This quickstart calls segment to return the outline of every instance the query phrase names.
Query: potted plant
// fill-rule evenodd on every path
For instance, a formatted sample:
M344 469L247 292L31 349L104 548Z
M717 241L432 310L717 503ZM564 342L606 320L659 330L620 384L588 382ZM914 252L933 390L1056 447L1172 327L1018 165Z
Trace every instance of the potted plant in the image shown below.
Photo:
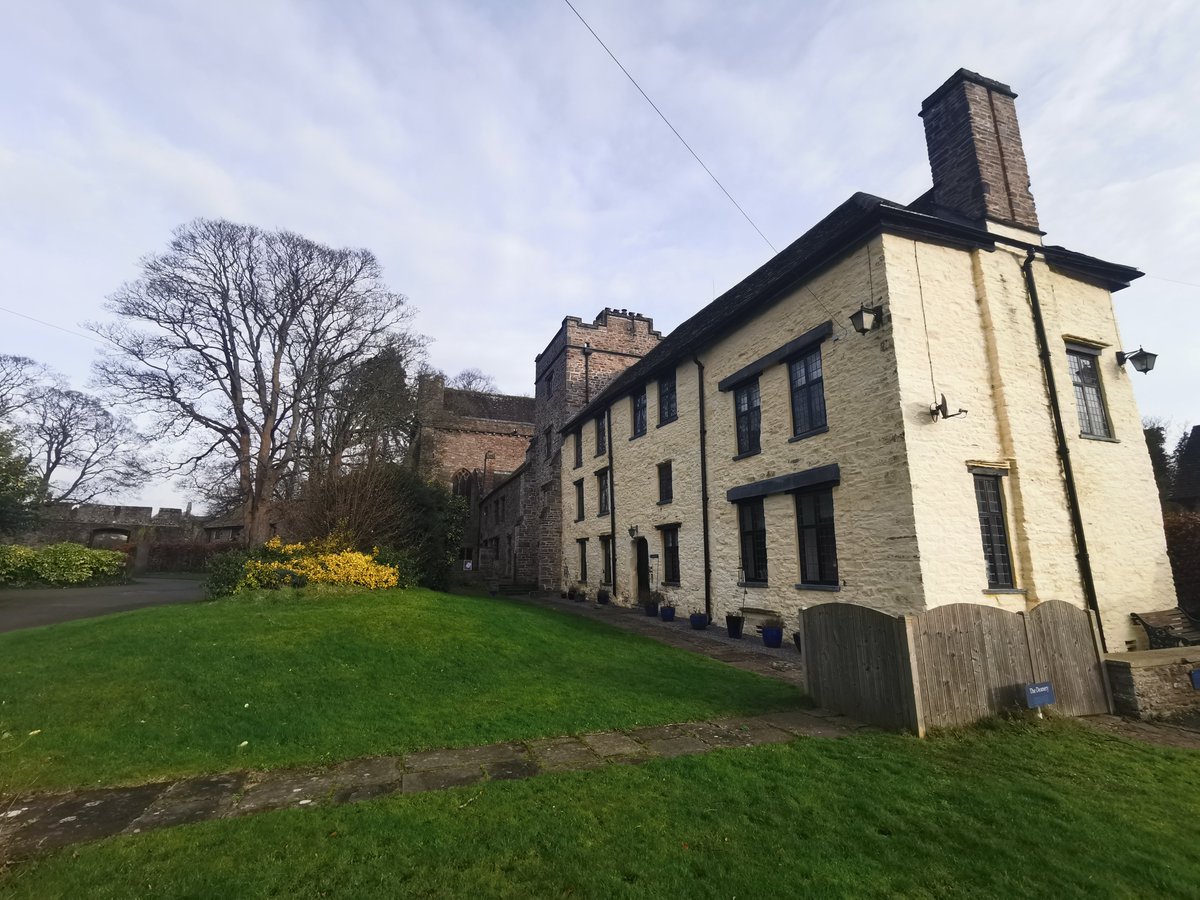
M589 601L589 596L586 586L580 585L577 589L577 593L576 602L585 603Z
M765 646L771 648L780 648L782 644L783 623L781 619L777 618L766 620L762 627L762 638Z
M703 630L707 628L709 624L709 617L703 610L695 609L689 613L689 620L691 627L695 630Z
M659 604L659 617L664 622L671 622L675 620L675 616L676 610L673 601L665 597Z
M578 592L577 587L572 584L567 589L565 594L566 598L572 600L576 600Z
M743 597L741 607L737 613L731 613L726 615L727 635L732 639L740 639L743 633L745 617L744 612L747 590L743 585ZM739 580L741 580L740 573L739 574Z
M645 599L641 600L645 613L649 617L654 617L659 615L660 605L666 601L665 595L656 590L650 593Z
M596 595L597 603L601 605L607 605L610 599L610 594L608 590L604 588L599 588Z

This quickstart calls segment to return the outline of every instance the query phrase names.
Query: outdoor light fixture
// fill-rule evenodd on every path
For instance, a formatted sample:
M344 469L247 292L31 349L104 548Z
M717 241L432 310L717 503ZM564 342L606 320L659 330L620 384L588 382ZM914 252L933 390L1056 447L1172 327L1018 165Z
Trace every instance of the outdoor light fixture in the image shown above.
M855 331L860 334L865 334L879 326L883 319L883 306L866 307L860 304L860 309L852 314L849 318Z
M637 525L633 525L629 527L628 532L631 538L636 538L639 532L639 529Z
M1115 354L1118 365L1123 366L1127 361L1132 364L1135 371L1142 373L1147 373L1153 369L1155 365L1157 354L1145 351L1141 346L1137 351L1130 353L1119 351Z

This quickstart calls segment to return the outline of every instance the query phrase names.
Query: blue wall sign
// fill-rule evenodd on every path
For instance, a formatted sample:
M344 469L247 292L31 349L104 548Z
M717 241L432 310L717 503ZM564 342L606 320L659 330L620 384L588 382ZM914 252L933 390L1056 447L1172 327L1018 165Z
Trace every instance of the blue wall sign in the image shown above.
M1055 700L1054 690L1051 682L1041 682L1026 685L1025 689L1027 705L1031 709L1053 704Z
M1200 690L1200 669L1193 669L1190 673L1190 678L1192 686L1195 689Z

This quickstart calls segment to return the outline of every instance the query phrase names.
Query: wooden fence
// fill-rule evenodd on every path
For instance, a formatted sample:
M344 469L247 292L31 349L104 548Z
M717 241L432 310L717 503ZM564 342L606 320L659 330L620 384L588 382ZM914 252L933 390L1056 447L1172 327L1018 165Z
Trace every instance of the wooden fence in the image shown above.
M853 604L831 603L804 610L801 621L809 692L821 706L882 727L910 730L923 736L928 728L961 726L1024 704L1024 688L1028 683L1050 681L1057 696L1053 711L1071 716L1111 712L1111 701L1091 613L1060 601L1047 601L1027 613L1011 613L978 604L950 604L911 616L895 617Z

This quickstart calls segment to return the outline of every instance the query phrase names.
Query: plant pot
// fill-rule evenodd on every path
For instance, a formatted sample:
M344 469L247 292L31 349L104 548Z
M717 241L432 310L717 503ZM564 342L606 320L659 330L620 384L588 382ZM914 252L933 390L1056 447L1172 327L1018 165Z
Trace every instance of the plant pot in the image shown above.
M675 618L675 607L671 606L659 606L659 613L660 619L664 622L672 622Z
M566 594L566 598L573 600L577 599L577 592L574 590L569 590Z
M609 597L606 592L603 594L597 594L596 600L599 605L607 605L609 602Z
M565 591L560 593L562 594L560 595L562 599L567 599L568 595Z
M741 639L745 621L743 616L730 614L726 616L726 623L728 636L733 639Z
M764 645L769 648L780 648L782 644L782 627L774 626L763 626L762 631L762 637Z
M644 612L649 617L656 617L659 613L659 605L656 603L644 603Z
M802 642L802 633L798 631L792 633L792 637L798 654L803 655Z
M709 623L709 619L707 615L702 613L689 614L690 625L693 630L703 630L707 628Z

